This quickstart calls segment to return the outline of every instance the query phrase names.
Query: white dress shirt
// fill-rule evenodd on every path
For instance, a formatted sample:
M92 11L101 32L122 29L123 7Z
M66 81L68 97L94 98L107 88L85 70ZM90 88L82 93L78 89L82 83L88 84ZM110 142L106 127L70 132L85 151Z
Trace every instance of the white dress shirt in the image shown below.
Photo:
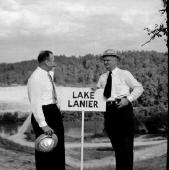
M142 86L141 83L138 82L129 71L120 69L117 66L112 72L111 77L112 75L112 82L111 97L107 99L110 100L116 100L114 99L120 97L125 96L127 96L128 100L131 102L137 99L143 92L144 91ZM107 72L101 75L97 84L97 88L105 88L106 82L107 84L107 79L109 72ZM131 94L130 92L131 89Z
M42 106L45 105L53 104L54 103L53 96L53 87L47 71L44 70L39 67L37 67L37 68L32 74L28 81L27 87L28 93L28 97L31 105L31 109L34 115L34 116L40 127L46 126L47 124L43 113ZM49 72L52 77L52 79L54 74L51 70L51 72Z

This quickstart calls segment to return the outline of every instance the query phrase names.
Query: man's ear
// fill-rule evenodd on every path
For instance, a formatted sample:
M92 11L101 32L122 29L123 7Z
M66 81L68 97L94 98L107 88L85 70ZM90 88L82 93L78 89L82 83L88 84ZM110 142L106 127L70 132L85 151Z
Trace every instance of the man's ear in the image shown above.
M44 64L48 66L48 60L46 60L45 59Z

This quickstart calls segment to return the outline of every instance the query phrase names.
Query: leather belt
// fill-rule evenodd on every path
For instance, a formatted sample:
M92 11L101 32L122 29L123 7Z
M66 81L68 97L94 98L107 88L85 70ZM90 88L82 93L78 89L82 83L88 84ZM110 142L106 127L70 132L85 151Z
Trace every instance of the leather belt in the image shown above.
M108 106L115 106L119 103L118 102L114 100L115 101L107 101L106 104Z
M106 105L111 105L115 104L115 100L113 100L105 102L108 104Z
M106 102L107 106L112 105L116 105L120 102L122 98L126 98L128 96L124 96L121 98L115 98L115 100L111 100Z

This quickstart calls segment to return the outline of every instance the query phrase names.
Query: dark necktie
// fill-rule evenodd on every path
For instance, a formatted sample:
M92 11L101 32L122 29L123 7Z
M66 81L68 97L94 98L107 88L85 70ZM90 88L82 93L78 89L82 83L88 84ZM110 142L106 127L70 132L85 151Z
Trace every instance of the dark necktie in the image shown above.
M109 72L108 79L107 77L107 81L104 91L104 96L108 99L111 95L111 91L112 81L112 77L111 76L112 72Z
M57 95L56 94L54 82L51 75L48 73L49 78L51 83L52 83L53 91L52 89L53 102L56 103L57 103Z

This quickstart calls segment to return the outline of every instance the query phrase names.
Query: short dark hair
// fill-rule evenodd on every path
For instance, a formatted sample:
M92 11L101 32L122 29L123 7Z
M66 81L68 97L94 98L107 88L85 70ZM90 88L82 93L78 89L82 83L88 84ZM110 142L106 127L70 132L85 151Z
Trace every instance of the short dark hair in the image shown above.
M46 50L42 51L41 51L38 56L38 63L40 63L48 59L50 54L53 54L53 52Z

